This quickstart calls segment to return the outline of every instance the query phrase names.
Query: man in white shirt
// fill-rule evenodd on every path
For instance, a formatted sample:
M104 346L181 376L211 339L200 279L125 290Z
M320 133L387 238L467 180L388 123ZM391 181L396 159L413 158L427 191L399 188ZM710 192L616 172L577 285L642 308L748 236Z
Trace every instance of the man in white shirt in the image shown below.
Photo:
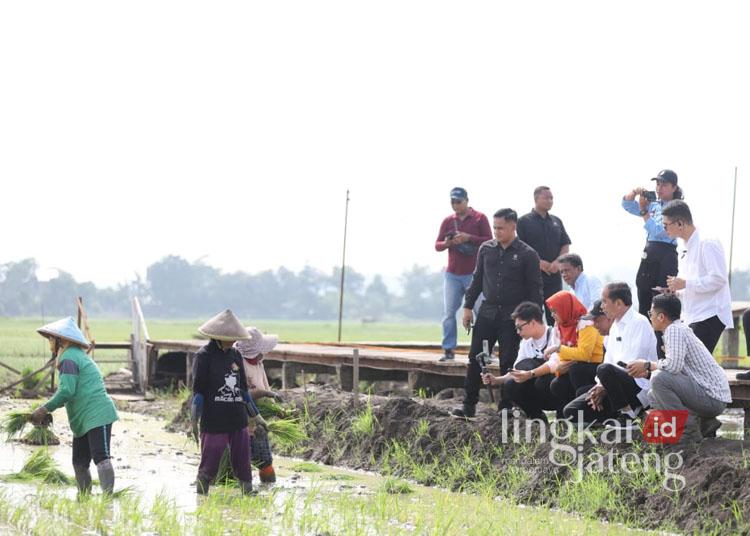
M642 360L632 361L628 366L628 372L635 377L646 377L653 371L649 396L653 409L666 410L687 410L689 414L680 443L686 445L698 443L705 437L714 437L721 424L717 418L732 400L728 380L724 371L716 362L710 352L691 330L680 321L681 303L675 295L663 294L653 298L650 316L653 329L664 332L665 358L656 363Z
M516 331L521 338L517 357L513 365L512 371L531 371L547 362L544 355L546 349L560 343L553 327L545 325L542 310L538 304L526 301L518 305L510 316L514 321ZM558 410L560 405L548 387L555 376L549 374L519 383L514 381L511 372L498 376L488 373L482 375L484 385L500 385L503 392L503 399L512 401L523 410L527 417L547 420L543 410Z
M668 203L662 211L664 228L671 238L680 238L683 249L679 259L679 267L677 276L668 278L667 283L669 290L678 294L682 301L683 317L685 321L712 354L724 329L733 325L727 265L723 248L718 240L701 238L698 230L694 225L689 206L683 200L675 200Z
M602 309L607 317L613 320L609 333L604 361L597 369L597 383L585 394L572 401L565 409L564 414L575 419L583 418L585 422L597 421L602 422L614 417L622 426L633 427L633 421L649 403L648 392L650 386L648 378L633 378L618 363L626 364L637 359L656 361L656 338L649 321L632 307L632 292L626 282L607 283L602 292Z
M562 278L571 289L578 299L587 309L591 308L595 300L599 299L601 295L602 287L600 280L595 276L584 273L583 265L581 257L576 254L572 253L563 255L557 259Z

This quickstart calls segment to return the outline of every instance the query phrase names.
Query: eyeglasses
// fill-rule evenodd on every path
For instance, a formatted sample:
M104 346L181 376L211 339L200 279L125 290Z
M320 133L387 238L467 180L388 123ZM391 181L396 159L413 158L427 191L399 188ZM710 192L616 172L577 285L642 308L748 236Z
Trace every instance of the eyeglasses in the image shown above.
M530 323L530 321L528 321L521 324L516 324L515 327L516 332L521 332L523 328L524 327Z

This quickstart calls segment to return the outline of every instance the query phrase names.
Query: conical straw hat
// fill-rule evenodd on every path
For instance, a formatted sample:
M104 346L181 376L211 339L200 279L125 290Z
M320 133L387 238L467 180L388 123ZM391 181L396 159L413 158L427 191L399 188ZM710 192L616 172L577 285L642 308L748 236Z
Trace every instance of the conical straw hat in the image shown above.
M238 342L237 348L245 359L253 359L260 354L265 354L271 351L278 343L278 336L274 334L262 334L256 327L248 326L247 329L251 337L246 341Z
M227 309L226 310L210 319L201 326L198 330L203 335L212 339L223 341L233 341L250 339L249 333L231 310Z
M75 320L71 317L67 317L48 324L37 329L38 333L48 338L55 337L63 339L85 347L91 346L89 342L76 324Z

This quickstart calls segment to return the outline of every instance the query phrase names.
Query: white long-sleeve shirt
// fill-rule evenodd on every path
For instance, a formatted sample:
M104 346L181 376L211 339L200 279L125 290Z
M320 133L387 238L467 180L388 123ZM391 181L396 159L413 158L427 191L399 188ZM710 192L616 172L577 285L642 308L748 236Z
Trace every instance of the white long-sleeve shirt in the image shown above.
M682 318L688 324L703 321L716 315L726 327L733 327L733 319L731 309L731 296L729 287L727 266L724 251L721 243L715 239L701 239L697 228L685 244L679 260L678 277L686 281L686 288L678 293L682 302Z
M650 322L644 316L639 314L632 305L620 319L614 321L610 329L604 358L604 362L616 365L619 360L625 363L640 359L652 361L657 361L656 337ZM634 378L635 382L641 389L637 396L644 406L649 406L648 392L650 388L650 381L646 378Z
M589 275L584 272L581 272L574 283L572 288L575 295L583 304L587 310L591 308L595 300L600 299L602 291L602 285L599 279L595 276Z

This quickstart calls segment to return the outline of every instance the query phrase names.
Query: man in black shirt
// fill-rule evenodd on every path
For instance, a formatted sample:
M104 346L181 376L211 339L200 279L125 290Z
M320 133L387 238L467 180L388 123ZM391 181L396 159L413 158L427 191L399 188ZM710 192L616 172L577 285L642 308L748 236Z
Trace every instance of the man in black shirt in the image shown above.
M239 481L241 491L245 494L252 492L250 437L248 427L250 414L256 424L266 426L249 393L241 354L233 346L237 340L249 339L250 335L234 314L227 309L201 326L198 331L211 340L196 353L193 368L193 396L191 417L194 436L198 437L198 421L200 421L200 437L201 459L198 471L197 490L198 494L207 494L210 482L216 477L222 455L229 445L232 468Z
M477 262L470 286L465 295L463 315L463 326L469 330L473 316L473 307L481 292L484 296L484 301L479 309L473 333L469 357L469 365L465 380L465 396L462 408L458 408L453 411L454 416L470 418L474 416L481 386L481 368L475 358L482 350L484 340L488 341L489 349L498 341L500 348L500 370L503 375L511 368L518 352L520 339L510 315L522 301L530 301L542 305L542 283L540 271L539 257L535 251L516 236L517 214L513 209L505 208L494 213L493 228L495 239L483 243L478 252ZM511 407L509 402L501 401L501 407Z
M549 213L553 205L553 194L548 186L539 186L534 191L535 206L529 213L522 216L518 221L517 233L519 238L533 248L539 254L543 285L543 296L545 300L558 291L562 290L562 282L557 259L561 256L568 253L571 241L560 218ZM546 309L547 324L552 326L553 320L550 311Z

